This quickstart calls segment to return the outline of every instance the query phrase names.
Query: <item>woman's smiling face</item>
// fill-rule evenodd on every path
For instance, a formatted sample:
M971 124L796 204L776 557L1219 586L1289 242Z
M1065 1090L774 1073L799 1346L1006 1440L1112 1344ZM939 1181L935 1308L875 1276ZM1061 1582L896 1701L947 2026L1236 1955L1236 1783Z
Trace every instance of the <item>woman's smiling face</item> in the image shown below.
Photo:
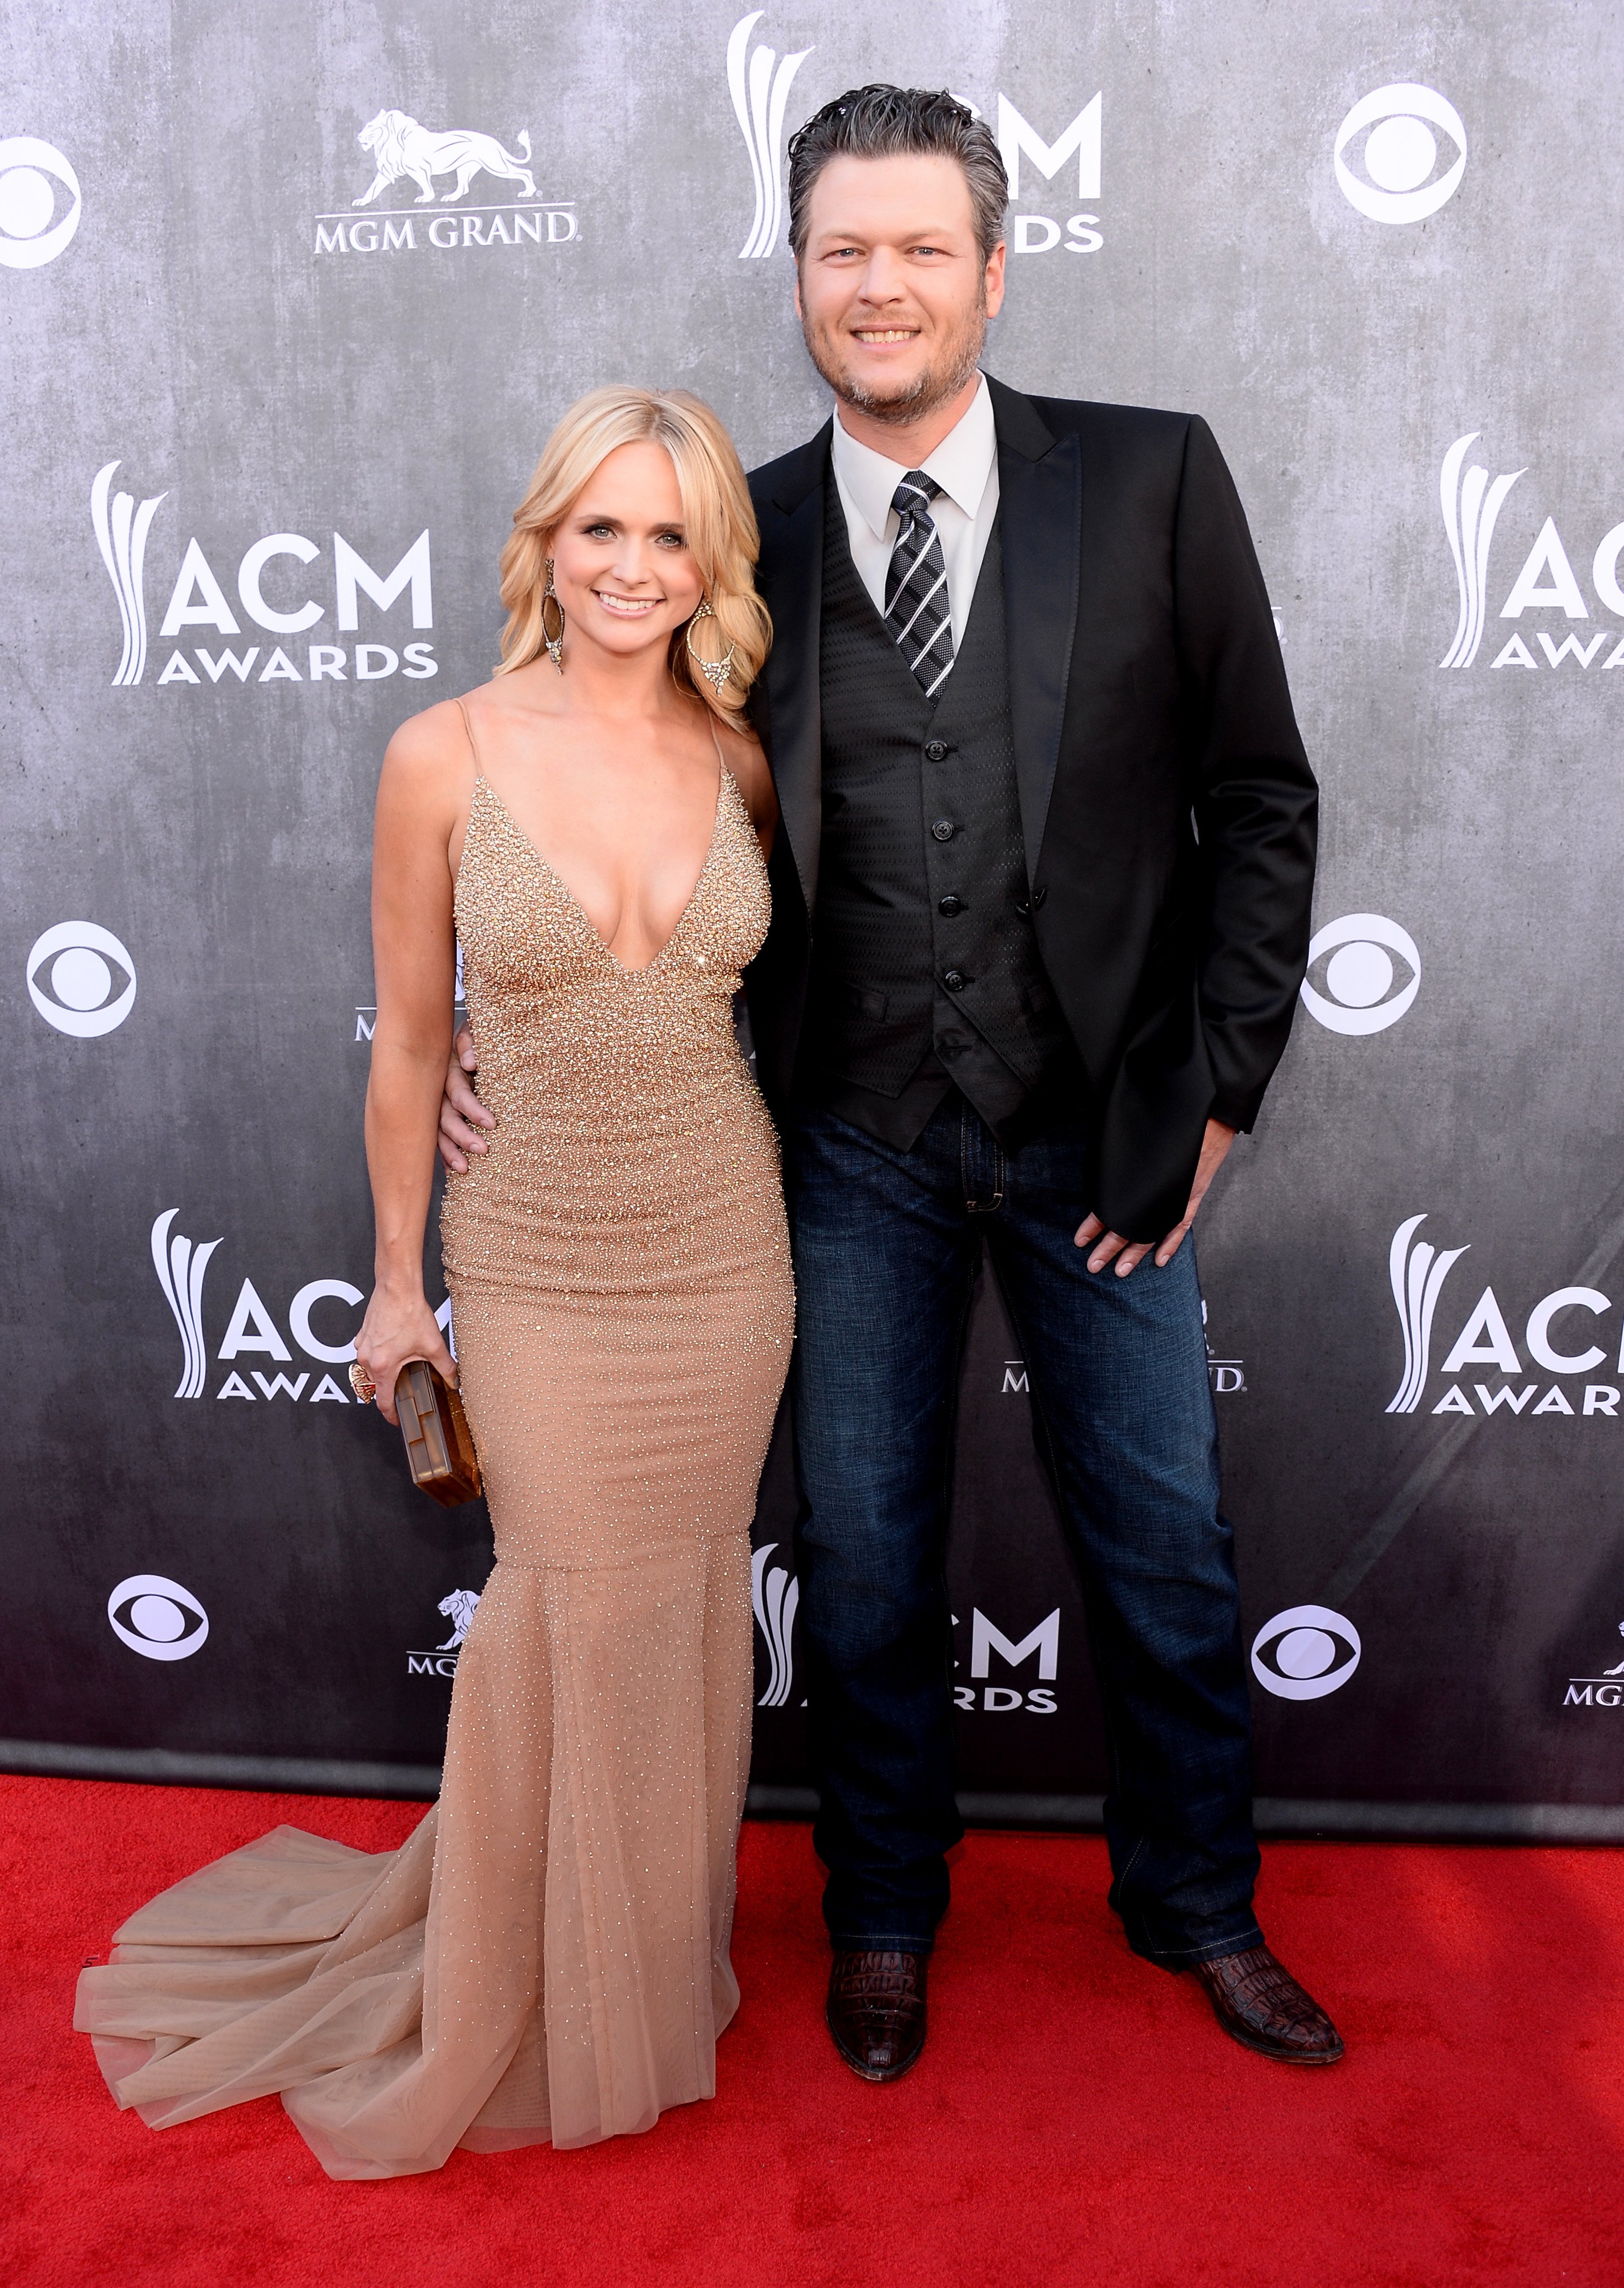
M596 645L616 656L629 657L655 644L664 647L701 602L703 584L686 541L681 492L672 458L657 442L638 441L617 448L600 463L551 537L555 587L566 620L566 639Z

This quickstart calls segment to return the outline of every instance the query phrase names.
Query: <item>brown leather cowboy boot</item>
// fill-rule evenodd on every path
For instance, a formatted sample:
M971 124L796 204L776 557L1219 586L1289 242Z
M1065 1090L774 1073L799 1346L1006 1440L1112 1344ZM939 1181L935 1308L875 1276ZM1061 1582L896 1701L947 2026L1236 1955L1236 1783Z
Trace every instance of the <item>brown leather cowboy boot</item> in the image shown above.
M1277 2061L1314 2065L1333 2063L1343 2057L1344 2046L1329 2017L1265 1946L1261 1944L1240 1952L1192 1966L1224 2030L1240 2044Z
M910 1952L870 1950L836 1951L833 1960L825 2017L840 2057L856 2074L871 2082L891 2082L908 2071L923 2050L926 2031L926 1956Z

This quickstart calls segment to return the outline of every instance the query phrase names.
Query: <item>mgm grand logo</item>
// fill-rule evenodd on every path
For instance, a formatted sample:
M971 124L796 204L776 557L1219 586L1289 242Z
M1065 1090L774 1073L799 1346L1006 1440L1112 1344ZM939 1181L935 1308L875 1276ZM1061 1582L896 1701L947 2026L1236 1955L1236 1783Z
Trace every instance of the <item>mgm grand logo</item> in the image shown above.
M360 131L358 140L374 167L373 180L347 209L315 217L315 254L361 255L564 244L579 239L574 201L545 199L537 195L528 130L519 130L514 152L493 134L468 129L433 131L398 108L384 108ZM511 184L517 187L501 199L490 199L490 190ZM473 189L486 192L488 203L468 198ZM401 203L408 187L416 192L408 205Z
M439 1602L438 1610L450 1624L450 1633L446 1641L429 1649L408 1649L408 1676L435 1677L448 1680L455 1679L458 1656L480 1601L480 1593L458 1588Z
M1596 1677L1570 1677L1563 1704L1566 1706L1590 1706L1616 1709L1624 1704L1624 1658L1603 1671ZM1620 1637L1624 1637L1624 1621L1618 1625Z

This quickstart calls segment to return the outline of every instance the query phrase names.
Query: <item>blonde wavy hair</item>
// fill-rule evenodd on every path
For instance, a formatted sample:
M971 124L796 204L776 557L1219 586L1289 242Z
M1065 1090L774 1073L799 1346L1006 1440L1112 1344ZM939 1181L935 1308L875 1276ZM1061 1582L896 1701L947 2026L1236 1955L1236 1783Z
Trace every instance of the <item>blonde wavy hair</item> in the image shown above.
M721 658L733 646L733 672L719 695L693 669L685 648L686 624L672 634L669 665L674 680L728 722L738 718L772 640L770 617L753 584L760 539L740 456L718 417L706 403L688 393L614 385L592 390L568 409L551 435L513 520L514 529L502 551L500 594L509 612L496 675L526 666L544 650L542 612L549 538L606 457L624 444L651 441L663 447L674 465L683 504L685 536L715 616L694 640L702 658Z

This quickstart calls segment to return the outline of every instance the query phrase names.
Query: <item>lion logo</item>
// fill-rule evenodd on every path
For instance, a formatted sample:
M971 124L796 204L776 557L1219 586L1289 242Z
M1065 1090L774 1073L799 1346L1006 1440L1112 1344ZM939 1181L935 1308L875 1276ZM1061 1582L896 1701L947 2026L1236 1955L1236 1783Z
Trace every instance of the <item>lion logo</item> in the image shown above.
M432 131L399 109L380 110L359 132L360 147L374 156L376 173L368 191L352 203L358 208L367 207L394 182L405 177L418 185L417 204L435 203L434 177L454 173L456 186L443 195L442 204L464 199L473 179L480 171L519 183L524 198L535 198L535 185L529 168L531 146L527 130L519 132L522 158L508 153L494 136L471 131Z
M452 1623L452 1633L443 1644L435 1648L440 1651L452 1651L462 1648L475 1611L480 1601L480 1593L463 1589L455 1591L440 1602L438 1610Z
M1624 1661L1622 1661L1615 1667L1603 1671L1604 1675L1608 1678L1624 1677ZM1619 1625L1619 1633L1624 1636L1624 1621Z

